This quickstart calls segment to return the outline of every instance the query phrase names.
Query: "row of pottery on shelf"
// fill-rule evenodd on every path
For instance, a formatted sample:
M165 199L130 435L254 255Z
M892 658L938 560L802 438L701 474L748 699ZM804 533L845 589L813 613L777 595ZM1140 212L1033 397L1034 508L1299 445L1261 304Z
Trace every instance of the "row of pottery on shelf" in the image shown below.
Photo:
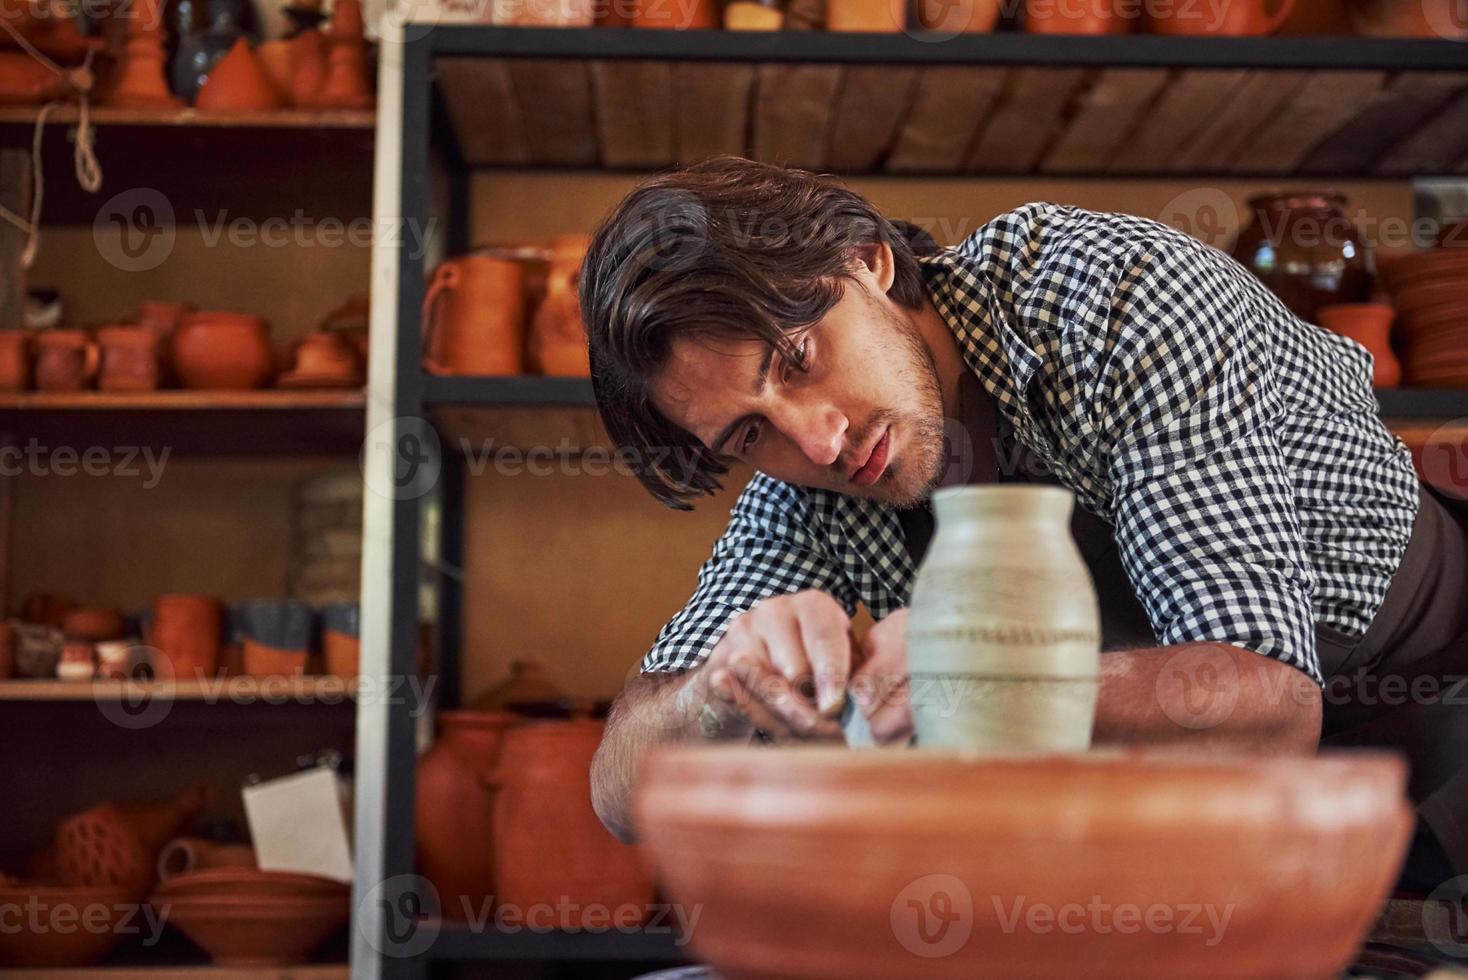
M1468 221L1449 230L1435 247L1400 256L1383 268L1383 280L1399 315L1399 333L1406 377L1410 384L1427 387L1468 387Z
M317 330L293 346L290 368L276 376L276 353L269 340L269 325L262 317L234 312L195 312L184 315L168 335L145 324L123 324L101 327L94 332L79 328L59 328L42 331L0 330L0 390L19 391L33 386L44 391L74 392L96 387L111 392L151 391L161 387L170 371L185 388L203 390L234 390L260 388L274 379L281 388L359 387L365 379L364 345L340 332Z
M47 927L55 918L20 916L17 928L0 929L0 967L72 967L89 965L103 958L126 934L124 917L152 890L157 880L158 859L163 847L202 812L211 798L204 787L193 787L167 800L150 802L107 802L64 818L57 824L50 845L30 858L24 875L14 879L0 874L0 907L24 907L29 903L40 903L57 913L74 908L89 928L60 929ZM90 927L101 916L106 916L105 928Z
M432 272L423 303L424 368L434 374L501 376L534 373L556 376L589 376L586 330L581 320L577 286L580 267L589 244L588 235L568 235L557 238L548 250L531 247L487 249L445 260Z
M40 608L23 609L21 619L0 624L0 678L12 676L83 681L95 678L133 678L150 674L160 680L203 680L224 674L266 678L303 675L318 653L326 674L348 680L358 676L360 656L360 607L355 603L328 603L318 609L293 599L256 599L228 606L213 596L176 594L157 597L150 614L132 621L115 609L81 607L48 616Z
M604 722L589 719L566 721L533 720L507 712L465 710L439 712L438 740L418 763L416 813L418 869L436 889L443 917L456 920L480 920L495 907L552 909L553 927L565 929L593 924L590 916L642 922L654 890L637 850L613 839L595 814L590 795L590 765L604 730Z
M967 692L953 703L914 704L915 749L871 750L683 745L653 748L639 771L632 818L670 902L702 913L689 938L695 953L723 975L760 980L866 980L918 976L940 980L1071 976L1077 971L1109 980L1296 977L1320 980L1342 974L1392 886L1414 823L1402 760L1380 752L1305 758L1189 755L1108 748L1088 753L1100 664L1097 598L1070 530L1073 496L1059 487L952 487L936 492L937 534L917 573L907 629L911 686ZM1179 928L1184 908L1214 919L1209 929Z

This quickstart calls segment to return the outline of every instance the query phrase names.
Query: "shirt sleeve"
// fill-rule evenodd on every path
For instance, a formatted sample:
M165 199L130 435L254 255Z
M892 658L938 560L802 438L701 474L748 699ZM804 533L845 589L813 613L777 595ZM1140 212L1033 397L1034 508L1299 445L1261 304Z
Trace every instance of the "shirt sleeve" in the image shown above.
M732 510L729 523L699 572L696 591L684 606L663 628L640 666L644 673L681 671L699 666L722 636L733 618L768 597L812 589L825 590L840 602L851 616L857 609L857 595L828 548L803 490L759 474L744 489Z
M1312 610L1315 582L1277 429L1280 401L1273 372L1279 330L1293 315L1239 265L1221 253L1161 225L1117 268L1103 337L1091 337L1095 385L1088 398L1089 429L1109 460L1113 522L1122 562L1162 644L1223 641L1293 665L1320 683Z

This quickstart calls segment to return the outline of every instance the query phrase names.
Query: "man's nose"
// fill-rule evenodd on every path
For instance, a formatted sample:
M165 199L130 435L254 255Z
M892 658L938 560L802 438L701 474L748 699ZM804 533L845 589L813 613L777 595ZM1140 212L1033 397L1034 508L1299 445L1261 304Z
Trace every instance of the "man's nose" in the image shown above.
M786 434L814 464L825 467L834 464L839 458L848 422L846 416L830 404L807 399L800 401L793 400L785 406L785 424L781 427Z

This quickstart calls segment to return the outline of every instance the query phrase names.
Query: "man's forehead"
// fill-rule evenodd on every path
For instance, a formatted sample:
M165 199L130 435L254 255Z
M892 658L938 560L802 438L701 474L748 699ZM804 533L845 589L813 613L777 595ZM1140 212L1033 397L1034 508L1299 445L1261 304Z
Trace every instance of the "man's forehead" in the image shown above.
M654 383L659 393L670 402L684 404L697 402L699 395L726 388L739 386L745 374L758 369L759 362L769 346L759 338L734 338L715 336L682 336L671 343L669 360Z

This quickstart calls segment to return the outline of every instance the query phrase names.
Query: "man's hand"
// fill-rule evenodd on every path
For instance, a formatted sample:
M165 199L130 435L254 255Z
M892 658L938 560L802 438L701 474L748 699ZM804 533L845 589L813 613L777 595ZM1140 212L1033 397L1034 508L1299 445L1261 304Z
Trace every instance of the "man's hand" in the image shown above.
M866 716L875 741L880 745L906 744L912 740L913 728L907 666L906 633L908 610L904 608L890 614L871 628L863 639L856 669L851 682L852 695Z
M840 603L824 592L811 590L764 600L736 618L698 671L702 679L690 692L703 703L698 705L700 734L707 738L745 738L756 728L777 739L841 739L843 734L836 717L842 705L852 664L850 621Z

